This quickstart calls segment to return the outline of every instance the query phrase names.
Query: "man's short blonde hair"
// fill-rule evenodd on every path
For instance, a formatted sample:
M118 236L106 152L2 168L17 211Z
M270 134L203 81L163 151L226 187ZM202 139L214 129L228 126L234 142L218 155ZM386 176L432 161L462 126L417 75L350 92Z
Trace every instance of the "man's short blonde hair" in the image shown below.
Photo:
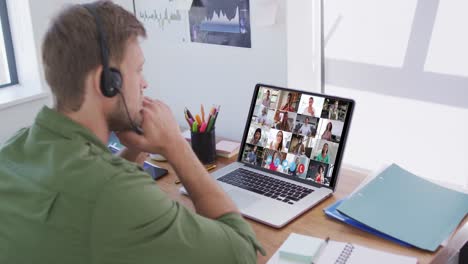
M101 54L98 37L98 33L95 19L90 12L81 5L72 5L63 10L54 18L50 27L45 36L42 47L42 56L44 67L45 77L55 97L56 107L59 111L69 112L79 111L84 99L84 83L87 74L102 64ZM101 21L101 27L105 32L110 64L118 65L122 62L128 41L140 37L146 37L146 31L142 23L138 21L134 15L110 1L99 1L94 3L98 15Z

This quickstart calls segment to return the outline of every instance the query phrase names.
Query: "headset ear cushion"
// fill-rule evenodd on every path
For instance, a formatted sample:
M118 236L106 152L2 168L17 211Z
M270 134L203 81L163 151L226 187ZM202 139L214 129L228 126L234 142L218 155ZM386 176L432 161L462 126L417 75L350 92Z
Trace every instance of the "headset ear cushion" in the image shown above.
M101 81L101 89L103 93L106 97L113 97L119 93L122 87L122 77L120 71L116 69L112 68L111 68L108 75L106 75L105 71L102 72Z
M120 91L122 88L122 81L123 83L121 72L118 70L114 68L111 68L110 71L110 86L116 90L116 93Z

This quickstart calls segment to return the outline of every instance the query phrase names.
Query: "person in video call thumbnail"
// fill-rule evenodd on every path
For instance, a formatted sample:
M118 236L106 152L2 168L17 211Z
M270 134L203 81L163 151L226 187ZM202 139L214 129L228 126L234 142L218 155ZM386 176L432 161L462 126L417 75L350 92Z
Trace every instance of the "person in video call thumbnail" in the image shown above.
M257 123L261 124L262 126L264 125L268 125L267 115L268 111L268 108L267 107L263 107L261 113L261 114L257 119Z
M306 117L304 121L304 123L300 129L299 132L300 134L308 136L311 136L312 132L311 126L309 124L309 117Z
M322 148L321 153L318 154L315 158L315 160L326 163L329 163L328 147L328 143L325 143Z
M300 164L300 158L298 157L296 157L294 163L295 163L295 167L294 170L291 171L291 175L293 176L297 176L297 170Z
M297 143L294 147L292 151L293 154L298 155L304 155L305 151L305 148L303 144L303 137L299 136L301 137L298 137L298 141Z
M328 119L334 120L338 120L339 112L339 101L335 101L333 105L334 106L330 106L329 111Z
M332 122L328 122L327 127L326 125L326 129L322 135L322 137L321 138L325 140L331 141L332 139L332 126L333 128Z
M291 130L288 121L288 112L284 112L282 116L282 119L279 124L277 124L276 128L280 130L287 131L289 132Z
M314 100L314 98L312 97L309 98L309 103L307 107L304 109L303 114L306 115L315 116L315 110L313 106Z
M269 108L271 102L270 95L270 91L268 90L266 90L264 100L263 98L262 105L265 106L267 108Z
M253 136L249 143L253 145L256 145L260 143L261 138L262 134L262 130L259 128L258 127L255 131Z
M315 175L315 182L323 184L324 178L323 174L324 172L324 167L323 165L319 165L319 166Z
M251 151L247 156L247 162L253 165L256 165L257 163L257 153L256 155L257 150L257 146L254 146L252 150Z
M282 131L278 131L276 136L276 140L273 140L270 144L270 149L273 149L279 151L283 151L283 133Z
M277 162L274 162L278 159L280 159L280 153L277 151L274 152L270 165L269 164L269 168L270 170L277 171L278 167L282 165L280 164L276 165L275 163Z
M287 111L292 112L294 111L294 107L292 106L292 102L293 98L292 97L292 93L289 92L287 96L287 101L285 105L280 109L283 111Z

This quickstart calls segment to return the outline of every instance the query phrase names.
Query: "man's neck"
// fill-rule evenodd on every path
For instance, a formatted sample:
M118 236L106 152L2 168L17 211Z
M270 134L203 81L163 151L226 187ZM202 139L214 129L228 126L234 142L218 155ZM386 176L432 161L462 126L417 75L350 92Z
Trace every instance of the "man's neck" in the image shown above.
M105 117L103 115L93 111L81 110L77 112L60 112L71 119L75 122L90 130L93 133L105 144L107 144L110 134Z

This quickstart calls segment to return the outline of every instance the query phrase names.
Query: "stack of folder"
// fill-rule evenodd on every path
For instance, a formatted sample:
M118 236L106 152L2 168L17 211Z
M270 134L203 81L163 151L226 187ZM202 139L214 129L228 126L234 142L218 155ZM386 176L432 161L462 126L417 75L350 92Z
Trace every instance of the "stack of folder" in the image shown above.
M413 174L393 164L379 174L364 186L347 198L339 201L324 210L325 215L381 237L406 246L412 246L431 251L435 251L453 232L468 212L468 194L443 187Z

